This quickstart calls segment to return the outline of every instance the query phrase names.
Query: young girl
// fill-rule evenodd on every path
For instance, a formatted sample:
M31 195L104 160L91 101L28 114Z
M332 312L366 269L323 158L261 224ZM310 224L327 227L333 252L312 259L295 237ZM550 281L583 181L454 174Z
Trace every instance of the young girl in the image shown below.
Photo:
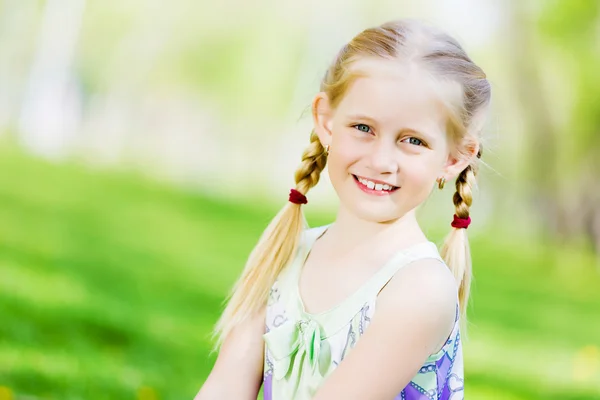
M290 191L289 202L267 228L251 255L217 327L221 346L216 365L195 399L256 399L262 382L265 400L310 399L318 400L343 399L462 399L464 386L460 326L464 323L471 276L471 264L466 232L481 147L479 137L490 100L490 85L485 75L451 36L417 22L401 20L363 31L343 47L327 71L312 105L314 129L295 176L296 187ZM434 185L442 189L446 181L457 178L453 201L456 209L450 233L439 253L435 244L428 241L417 222L414 210L428 198ZM330 180L341 202L334 224L306 230L301 207L310 188L316 185L327 161Z

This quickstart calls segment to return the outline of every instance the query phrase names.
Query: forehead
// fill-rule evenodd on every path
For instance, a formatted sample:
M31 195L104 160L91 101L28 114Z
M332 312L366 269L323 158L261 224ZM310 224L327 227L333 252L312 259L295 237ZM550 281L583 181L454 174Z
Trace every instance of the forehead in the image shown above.
M446 110L440 98L441 92L450 88L444 88L414 63L401 63L394 61L370 60L361 60L354 65L352 69L357 76L346 92L336 110L343 115L363 115L368 116L383 126L398 130L406 128L427 132L432 135L445 135L447 118Z

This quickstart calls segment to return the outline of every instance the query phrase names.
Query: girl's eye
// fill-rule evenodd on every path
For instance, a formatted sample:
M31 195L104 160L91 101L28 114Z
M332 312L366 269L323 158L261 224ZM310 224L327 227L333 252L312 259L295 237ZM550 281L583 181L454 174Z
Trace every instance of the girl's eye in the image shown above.
M367 133L370 133L370 127L368 125L363 124L359 124L352 126L360 131Z
M409 138L402 140L410 144L418 146L423 146L424 144L424 142L419 139L415 137L409 137Z

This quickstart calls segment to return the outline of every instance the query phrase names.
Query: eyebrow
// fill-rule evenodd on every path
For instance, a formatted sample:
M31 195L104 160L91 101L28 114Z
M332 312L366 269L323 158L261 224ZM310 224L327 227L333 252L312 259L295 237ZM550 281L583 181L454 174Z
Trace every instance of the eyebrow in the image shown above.
M399 133L412 132L421 136L425 138L428 143L434 142L435 140L433 136L425 132L415 129L408 127L400 129ZM371 117L363 114L355 114L347 116L350 120L360 120L367 121L371 123L376 123L377 121Z

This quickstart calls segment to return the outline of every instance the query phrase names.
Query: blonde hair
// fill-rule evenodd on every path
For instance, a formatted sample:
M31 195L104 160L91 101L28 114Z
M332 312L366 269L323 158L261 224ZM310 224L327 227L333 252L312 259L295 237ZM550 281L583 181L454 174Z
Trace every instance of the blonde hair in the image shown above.
M359 74L351 68L358 59L375 58L419 63L439 82L449 82L462 88L460 99L445 102L449 117L448 132L455 142L458 153L468 157L468 148L479 143L478 139L483 119L476 117L484 114L490 99L490 86L483 71L472 62L458 42L448 35L434 28L413 20L397 20L361 32L342 48L333 61L322 80L320 89L327 94L331 108L336 107L349 87ZM271 286L296 251L301 234L306 224L300 205L287 203L268 226L251 254L239 279L232 290L228 303L215 329L219 345L235 326L261 311L266 303ZM439 252L457 279L461 314L465 317L471 278L471 262L469 248L465 229L453 229ZM302 162L295 175L296 190L305 194L318 183L320 175L326 164L327 155L316 134L312 132L309 145L302 157ZM456 179L456 192L453 199L458 217L467 218L472 201L472 190L477 170L477 157Z

